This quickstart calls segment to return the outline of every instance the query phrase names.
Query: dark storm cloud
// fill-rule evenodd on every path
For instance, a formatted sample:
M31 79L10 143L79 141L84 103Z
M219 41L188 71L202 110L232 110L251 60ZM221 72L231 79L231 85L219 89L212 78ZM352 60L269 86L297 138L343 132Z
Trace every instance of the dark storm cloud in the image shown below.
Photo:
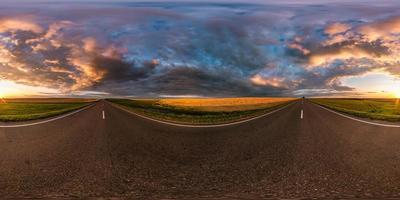
M96 66L97 69L105 71L105 75L102 79L102 82L106 82L111 81L120 82L122 83L128 81L136 80L147 77L153 72L157 65L157 64L149 62L144 62L142 67L135 67L134 63L129 63L122 60L118 58L111 58L103 57L99 56L94 58L92 62L93 66Z
M163 96L174 95L213 96L217 97L232 96L239 94L242 96L270 96L282 94L282 91L273 87L260 87L251 85L247 80L239 79L235 79L233 75L228 71L219 73L212 72L205 70L182 66L178 66L167 70L165 72L160 74L136 81L131 81L123 82L126 84L115 84L115 83L94 87L98 90L103 91L109 91L110 85L114 88L114 92L120 95L124 95L128 96L133 94L141 94L141 96Z

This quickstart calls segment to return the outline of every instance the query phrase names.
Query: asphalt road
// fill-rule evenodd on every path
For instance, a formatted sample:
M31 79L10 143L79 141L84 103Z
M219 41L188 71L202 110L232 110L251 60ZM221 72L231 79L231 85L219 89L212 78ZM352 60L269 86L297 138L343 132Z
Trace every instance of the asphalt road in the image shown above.
M248 122L231 126L212 128L199 128L179 127L163 124L138 117L113 106L106 102L101 101L86 110L56 121L29 127L9 128L0 128L0 198L47 198L100 197L164 199L183 199L208 198L225 199L296 198L365 198L400 197L400 128L381 127L351 120L330 112L306 101L303 104L299 101L273 114Z

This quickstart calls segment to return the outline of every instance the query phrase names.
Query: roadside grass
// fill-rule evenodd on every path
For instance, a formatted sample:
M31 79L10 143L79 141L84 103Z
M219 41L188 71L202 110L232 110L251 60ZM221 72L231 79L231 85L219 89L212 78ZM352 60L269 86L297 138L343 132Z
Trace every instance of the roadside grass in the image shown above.
M0 121L5 122L14 122L31 120L40 119L51 117L63 114L82 108L94 100L63 99L6 99L0 103Z
M318 104L332 109L341 112L360 117L367 118L375 120L381 120L393 122L400 122L400 99L356 99L342 98L338 99L334 98L317 98L315 99L309 99L313 102Z
M138 100L116 99L107 99L111 102L120 105L137 113L148 117L165 121L183 124L203 125L212 124L220 124L238 121L264 114L272 110L288 104L296 99L293 98L261 98L243 98L224 98L222 99L215 98L211 99L152 99Z

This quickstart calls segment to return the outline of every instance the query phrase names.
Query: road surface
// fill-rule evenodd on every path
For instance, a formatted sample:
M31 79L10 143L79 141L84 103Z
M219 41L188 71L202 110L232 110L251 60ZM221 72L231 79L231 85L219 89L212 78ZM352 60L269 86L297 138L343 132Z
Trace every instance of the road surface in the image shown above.
M148 120L131 114L102 101L87 109L59 120L33 126L13 128L0 128L0 198L70 198L95 197L177 199L213 198L218 199L303 198L365 198L400 197L400 129L367 124L349 119L330 112L307 101L303 103L300 100L284 109L267 116L244 123L225 127L203 128L177 127Z

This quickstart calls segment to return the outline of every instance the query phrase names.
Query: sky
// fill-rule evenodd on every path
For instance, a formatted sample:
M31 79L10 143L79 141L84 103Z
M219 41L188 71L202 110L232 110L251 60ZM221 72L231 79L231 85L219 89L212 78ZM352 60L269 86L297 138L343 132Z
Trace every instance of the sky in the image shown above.
M323 0L239 1L174 1L109 1L101 0L48 1L22 0L17 2L0 0L0 97L163 97L186 96L209 97L276 96L382 97L400 97L400 3L390 0L377 1L367 0L345 1Z

